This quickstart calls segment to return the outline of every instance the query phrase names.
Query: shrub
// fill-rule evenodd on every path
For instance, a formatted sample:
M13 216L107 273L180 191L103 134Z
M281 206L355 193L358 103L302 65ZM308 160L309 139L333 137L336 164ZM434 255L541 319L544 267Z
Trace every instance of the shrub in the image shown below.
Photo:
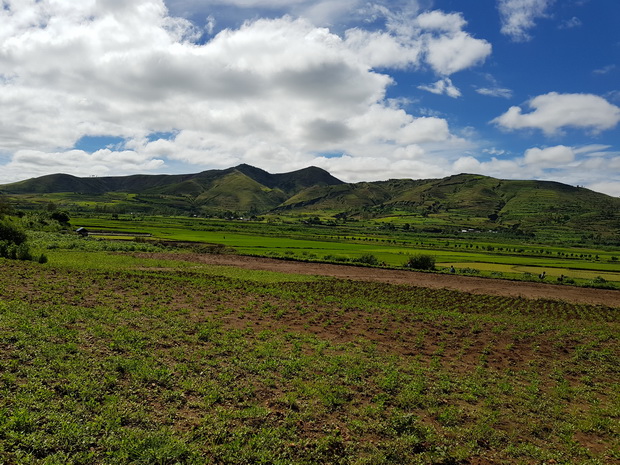
M64 225L68 224L70 220L70 217L68 213L64 211L54 211L51 215L50 217L55 220Z
M19 260L26 261L31 261L33 258L28 245L26 243L22 243L16 247L16 253L15 258Z
M461 268L459 269L459 273L466 274L480 274L480 270L474 268L468 267L464 267L466 268Z
M27 236L25 232L11 222L6 220L0 220L0 241L6 241L17 245L21 244L26 241Z
M8 251L9 245L8 241L0 240L0 257L7 258L8 258Z
M364 254L358 258L354 259L353 262L358 263L375 266L379 265L379 261L374 255L370 254Z
M28 243L26 242L27 238L26 233L9 219L0 220L0 257L16 260L29 261L35 260L33 261L41 260L41 257L33 257ZM46 256L44 261L47 261Z
M32 260L32 256L30 252L29 246L25 243L17 244L6 241L0 241L0 257L4 258L22 260Z
M404 265L404 267L420 270L435 270L435 257L431 255L425 254L416 254L416 255L409 257L408 261Z

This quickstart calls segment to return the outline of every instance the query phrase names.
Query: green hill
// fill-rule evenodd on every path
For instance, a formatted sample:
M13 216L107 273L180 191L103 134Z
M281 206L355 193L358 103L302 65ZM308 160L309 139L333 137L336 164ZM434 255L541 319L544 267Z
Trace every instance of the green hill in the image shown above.
M195 174L179 175L140 175L113 177L82 178L64 174L49 175L0 186L0 192L17 199L21 207L42 202L41 196L74 207L92 202L112 210L123 210L149 212L207 213L226 210L258 213L272 210L297 193L309 187L339 185L344 183L322 169L311 167L289 173L271 174L258 168L243 164L236 167L222 170L210 170ZM124 201L118 194L129 194ZM39 195L38 202L33 201L33 196Z
M472 174L461 174L439 179L417 180L401 179L376 182L344 183L320 168L312 167L288 173L275 174L244 164L233 168L183 175L139 175L119 177L81 178L63 174L50 175L0 186L0 192L12 198L19 207L53 201L69 209L97 208L112 212L130 212L192 214L211 214L228 211L244 214L275 214L328 215L352 219L380 219L398 224L408 222L447 229L470 228L513 232L517 234L564 234L574 237L620 237L620 199L586 189L548 181L513 181Z
M441 179L421 180L393 180L381 182L348 184L316 187L304 190L290 198L278 207L278 211L318 212L323 211L342 211L343 215L354 218L385 217L393 216L404 218L413 223L422 223L455 229L464 228L511 231L517 234L537 235L545 231L547 235L562 235L593 238L608 237L620 238L620 199L586 189L549 181L513 181L472 174L461 174Z

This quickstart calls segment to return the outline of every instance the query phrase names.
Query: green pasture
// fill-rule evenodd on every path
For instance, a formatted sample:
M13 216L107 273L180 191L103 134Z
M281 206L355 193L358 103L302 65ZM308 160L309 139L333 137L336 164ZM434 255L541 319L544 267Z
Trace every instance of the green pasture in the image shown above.
M586 284L590 281L602 278L606 281L616 282L620 282L620 272L590 271L582 269L567 268L559 266L553 267L549 265L545 266L528 266L478 262L442 262L436 264L440 268L446 269L452 266L457 270L463 269L480 271L485 276L520 279L531 274L531 280L538 280L538 276L544 271L546 274L545 281L556 282L558 278L562 277L577 280L579 284Z
M181 260L166 260L114 254L105 251L93 252L86 254L79 250L53 250L46 253L56 266L79 267L90 270L123 269L161 270L192 271L200 270L206 273L237 278L255 279L247 276L261 275L258 279L270 282L285 281L290 281L292 275L274 272L256 272L224 266L198 264ZM552 281L561 276L582 280L590 280L601 278L613 282L620 282L620 273L616 272L592 271L554 266L551 262L545 266L530 266L503 264L487 262L460 262L455 260L438 262L437 267L444 270L452 266L457 269L476 269L486 276L492 276L497 273L501 273L504 278L519 278L528 273L535 279L544 270L547 275L547 280ZM387 253L379 249L368 249L360 254L359 250L348 255L354 258L364 253L374 253L379 260L385 261L392 260L398 265L402 265L405 260L404 254ZM297 258L303 260L321 259L317 248L306 248L292 252L290 248L284 248L283 258ZM317 278L294 275L295 280L313 280ZM260 252L259 250L248 248L248 251ZM319 249L327 253L330 249Z
M100 251L92 251L86 252L79 250L55 250L48 253L49 258L54 267L59 267L69 269L79 269L86 272L119 270L137 272L141 272L145 274L167 272L190 273L195 275L214 276L268 283L289 282L308 282L315 281L321 278L308 275L294 275L277 272L257 270L249 270L227 266L212 265L186 261L178 259L171 255L169 259L141 257L140 256Z
M510 278L520 278L525 273L537 274L545 270L550 277L566 276L587 280L599 277L611 282L620 282L620 252L612 249L576 248L494 240L479 238L472 234L455 237L440 237L429 235L407 235L399 231L389 234L375 228L350 225L322 228L289 223L276 224L184 218L165 218L148 217L134 220L113 220L106 218L81 218L74 220L74 224L97 230L126 232L127 236L110 236L111 239L133 239L135 234L145 233L152 234L151 241L175 241L211 244L221 244L241 254L313 261L353 261L369 254L375 256L379 262L391 267L401 267L410 256L418 254L432 255L440 267L459 266L456 268L471 268L496 275L501 273Z

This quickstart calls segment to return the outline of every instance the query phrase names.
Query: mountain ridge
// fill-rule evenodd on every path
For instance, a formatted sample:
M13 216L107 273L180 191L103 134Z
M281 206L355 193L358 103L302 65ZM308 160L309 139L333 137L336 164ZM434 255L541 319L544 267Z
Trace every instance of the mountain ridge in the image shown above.
M586 189L552 181L522 180L504 180L482 175L462 173L438 179L395 179L371 182L345 183L321 168L311 167L285 173L273 174L247 164L243 164L226 169L209 170L193 174L169 174L82 178L64 174L49 175L0 186L0 193L25 202L27 197L40 196L60 199L63 207L71 208L76 199L87 199L95 203L114 195L115 211L130 211L147 213L209 215L225 211L247 214L295 214L302 215L327 214L339 218L363 218L403 216L433 220L434 224L447 225L453 227L500 228L526 232L547 229L582 231L616 237L620 235L620 199Z
M308 187L312 184L339 184L344 183L319 167L309 167L287 173L273 174L247 164L242 164L235 167L219 170L215 169L192 174L140 174L124 176L89 177L79 177L62 173L51 174L12 183L0 185L0 191L11 194L76 192L86 194L99 194L105 192L120 192L141 193L145 191L161 189L172 185L191 182L197 182L204 185L224 175L237 171L272 188L291 186L291 179L305 179L306 183L301 183L303 187Z

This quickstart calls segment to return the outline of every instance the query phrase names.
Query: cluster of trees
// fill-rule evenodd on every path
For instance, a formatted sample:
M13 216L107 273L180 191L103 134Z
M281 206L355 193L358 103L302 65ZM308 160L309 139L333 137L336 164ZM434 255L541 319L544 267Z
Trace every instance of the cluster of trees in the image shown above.
M0 258L37 261L41 263L47 262L47 257L43 254L36 255L32 253L31 249L28 243L28 236L25 229L42 229L51 228L55 229L67 227L70 219L68 214L63 211L58 211L53 204L48 205L45 210L37 212L26 213L15 211L5 197L0 196Z
M7 217L0 220L0 257L5 258L23 260L33 260L34 258L27 243L27 236L25 231L10 218ZM39 262L43 263L47 261L47 257L42 253L37 259Z

